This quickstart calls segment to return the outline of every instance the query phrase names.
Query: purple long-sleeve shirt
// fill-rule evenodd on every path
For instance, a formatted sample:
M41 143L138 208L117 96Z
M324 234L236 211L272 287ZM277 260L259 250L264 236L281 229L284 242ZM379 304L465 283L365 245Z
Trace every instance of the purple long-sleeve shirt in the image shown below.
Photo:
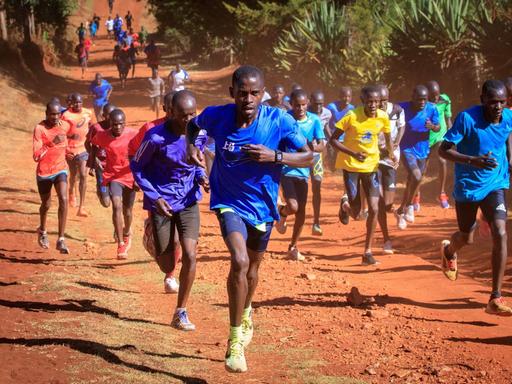
M178 136L171 131L167 125L164 123L151 129L146 133L142 142L130 165L135 181L144 193L144 199L143 206L145 210L156 211L156 201L162 197L171 207L174 212L179 212L201 199L202 195L198 181L205 176L204 169L187 163L187 143L185 135ZM195 145L204 146L204 141Z

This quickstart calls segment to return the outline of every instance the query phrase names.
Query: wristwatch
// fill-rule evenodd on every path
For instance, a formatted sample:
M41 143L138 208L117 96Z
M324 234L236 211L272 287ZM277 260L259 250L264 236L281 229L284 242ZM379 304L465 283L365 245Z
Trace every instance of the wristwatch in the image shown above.
M279 150L276 150L275 153L275 163L280 164L282 164L283 160L283 152Z

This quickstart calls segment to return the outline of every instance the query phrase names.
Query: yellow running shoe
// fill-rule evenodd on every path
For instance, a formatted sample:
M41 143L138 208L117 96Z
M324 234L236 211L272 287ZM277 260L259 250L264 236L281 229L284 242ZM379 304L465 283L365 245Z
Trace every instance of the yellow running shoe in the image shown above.
M243 344L241 340L228 340L228 345L225 357L225 368L228 372L235 373L242 373L247 371L247 365L246 360L244 354L244 348Z
M487 305L485 312L489 314L501 316L512 316L512 308L506 304L505 299L504 301L503 297L498 297L500 298L495 298L490 300Z
M241 328L242 326L242 343L245 349L248 345L249 345L253 337L253 332L254 332L253 328L252 313L252 309L249 318L242 319Z
M446 247L450 245L450 240L443 240L441 244L440 252L441 256L441 264L442 270L444 274L449 280L453 281L457 280L458 274L457 259L457 255L455 252L453 260L446 257Z

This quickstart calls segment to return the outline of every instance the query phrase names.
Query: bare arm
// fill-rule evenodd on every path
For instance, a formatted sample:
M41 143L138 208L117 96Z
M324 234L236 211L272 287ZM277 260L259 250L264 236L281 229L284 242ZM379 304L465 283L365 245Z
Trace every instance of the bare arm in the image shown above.
M444 140L438 150L439 156L447 160L452 161L457 163L469 165L477 168L488 169L492 169L497 167L496 161L491 155L493 154L489 152L488 154L481 156L472 156L459 153L456 149L455 144Z
M387 149L389 156L388 154L389 159L395 162L396 160L394 153L394 146L391 139L391 134L389 133L384 133L385 140Z

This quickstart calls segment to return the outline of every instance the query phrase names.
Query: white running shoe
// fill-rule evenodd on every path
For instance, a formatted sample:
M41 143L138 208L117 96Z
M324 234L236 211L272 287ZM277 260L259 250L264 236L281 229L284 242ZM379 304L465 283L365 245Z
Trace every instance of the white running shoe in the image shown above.
M405 220L410 223L414 223L415 219L414 214L414 206L412 205L410 205L406 207L406 210L404 216Z
M305 259L305 258L299 251L296 246L294 246L288 250L287 257L288 259L296 261L304 261Z
M244 347L242 341L238 340L232 341L228 339L228 346L225 357L225 368L228 372L237 373L242 373L247 371L247 365L244 353Z
M399 214L395 212L395 216L397 221L397 225L398 229L403 230L405 230L407 227L407 222L405 219L404 214Z
M389 240L385 242L383 246L383 252L386 254L394 254L394 252L391 241Z
M179 289L179 285L175 277L173 276L171 277L169 277L165 278L164 283L164 289L165 293L178 293Z

